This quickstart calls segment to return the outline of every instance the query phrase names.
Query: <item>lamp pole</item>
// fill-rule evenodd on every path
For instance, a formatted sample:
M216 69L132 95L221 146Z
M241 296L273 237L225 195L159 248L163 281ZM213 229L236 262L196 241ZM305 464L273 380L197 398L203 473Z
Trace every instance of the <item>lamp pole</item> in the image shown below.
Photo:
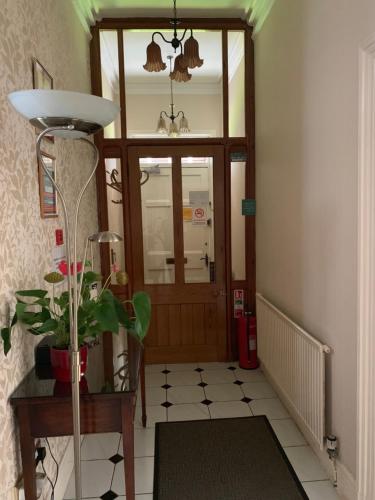
M36 143L37 149L37 157L45 173L56 190L62 204L66 237L66 251L68 271L67 276L69 299L70 348L71 360L71 376L73 420L74 450L75 480L75 499L81 500L82 496L81 465L81 440L80 417L80 395L81 363L78 338L78 323L79 289L77 267L77 234L79 210L83 196L94 175L98 165L99 159L99 153L95 144L83 136L78 139L92 146L94 153L94 166L89 176L80 191L75 205L73 214L72 235L68 214L66 201L62 190L48 170L43 160L41 152L41 142L44 136L52 132L61 131L74 131L75 125L66 125L64 126L55 126L46 128L38 135ZM71 248L71 242L73 242L73 248Z

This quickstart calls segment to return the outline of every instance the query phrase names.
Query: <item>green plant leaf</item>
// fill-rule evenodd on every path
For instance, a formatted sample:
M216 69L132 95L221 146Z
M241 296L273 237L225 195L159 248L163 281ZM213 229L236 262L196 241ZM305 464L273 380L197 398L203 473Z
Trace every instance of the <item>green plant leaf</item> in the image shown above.
M103 332L101 327L100 324L96 323L93 324L87 327L86 334L83 336L89 336L95 338L101 334Z
M3 346L4 354L7 355L11 347L10 337L11 333L11 328L7 327L1 329L1 337L3 341Z
M58 325L58 322L55 320L51 318L49 318L39 327L33 330L38 333L36 334L41 334L53 332L57 329Z
M21 321L22 321L22 318L26 310L27 306L28 305L22 302L17 302L16 307L16 311L17 319Z
M1 337L3 341L3 345L4 353L6 356L11 347L11 343L10 339L12 330L18 321L18 319L17 312L15 312L12 319L10 327L6 327L2 329L1 330Z
M133 326L128 314L123 304L115 297L114 298L114 305L118 319L119 323L127 329L132 329Z
M27 297L44 298L48 293L47 291L38 289L34 289L36 290L25 290L17 291L16 294L22 297Z
M135 332L138 338L142 341L146 335L149 327L151 315L151 303L150 298L148 294L144 292L136 292L133 296L132 301L136 317L134 327Z
M102 280L102 276L99 274L93 271L87 271L89 272L85 272L83 276L83 283L87 285L90 285L94 283Z
M66 291L59 296L61 297L56 297L55 296L54 301L61 309L65 309L69 304L69 293Z
M113 302L106 301L98 304L93 313L94 318L98 321L103 331L110 331L114 333L118 333L119 329L119 324L114 304Z

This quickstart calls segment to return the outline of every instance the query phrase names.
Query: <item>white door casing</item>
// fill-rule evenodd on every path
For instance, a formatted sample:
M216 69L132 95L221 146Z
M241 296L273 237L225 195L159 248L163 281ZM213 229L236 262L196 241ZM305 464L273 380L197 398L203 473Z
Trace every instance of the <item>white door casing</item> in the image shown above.
M360 48L359 145L358 193L358 343L357 376L357 468L358 500L373 500L375 496L375 35Z

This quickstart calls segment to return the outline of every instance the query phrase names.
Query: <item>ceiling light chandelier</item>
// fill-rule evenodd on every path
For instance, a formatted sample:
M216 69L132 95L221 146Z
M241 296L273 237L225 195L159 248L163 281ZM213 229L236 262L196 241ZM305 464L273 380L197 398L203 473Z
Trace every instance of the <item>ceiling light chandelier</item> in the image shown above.
M173 0L174 6L174 17L170 19L170 23L173 27L173 38L168 41L161 32L157 31L152 34L152 40L147 49L147 59L146 63L143 67L146 71L153 72L157 72L164 71L167 67L166 63L162 60L161 49L159 45L154 40L155 35L160 35L165 42L171 44L175 52L180 48L181 54L176 57L175 62L174 70L170 72L170 78L179 82L185 82L191 80L191 74L188 73L188 68L192 69L202 66L204 61L199 56L199 46L198 42L193 36L193 30L190 28L190 37L185 41L183 49L182 43L189 28L186 28L179 39L177 28L181 21L177 16L176 0Z
M157 127L157 132L161 134L167 133L170 137L178 137L181 133L185 133L190 132L188 121L183 111L178 111L176 115L174 110L175 104L174 105L173 85L172 78L170 84L170 95L171 103L170 101L171 114L169 115L166 111L161 111L158 122ZM170 71L172 68L172 62L173 56L170 55L166 57L169 59ZM165 118L167 118L171 120L168 130ZM181 115L179 126L174 121Z

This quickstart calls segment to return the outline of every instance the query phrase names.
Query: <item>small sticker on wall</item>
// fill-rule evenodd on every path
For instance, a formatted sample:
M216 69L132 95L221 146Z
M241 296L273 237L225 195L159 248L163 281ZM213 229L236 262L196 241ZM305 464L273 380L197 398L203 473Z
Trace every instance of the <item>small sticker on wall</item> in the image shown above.
M238 318L243 316L244 310L244 290L242 289L235 289L233 293L234 305L234 318Z
M193 213L193 209L190 207L183 207L183 220L189 222L187 221L192 221Z
M192 210L192 224L195 225L207 225L207 207L206 207L200 206L202 207L194 207Z
M247 216L252 216L256 215L256 200L254 199L243 199L242 202L242 215Z
M189 201L190 205L199 207L209 205L209 191L205 190L206 191L190 191L189 194Z

